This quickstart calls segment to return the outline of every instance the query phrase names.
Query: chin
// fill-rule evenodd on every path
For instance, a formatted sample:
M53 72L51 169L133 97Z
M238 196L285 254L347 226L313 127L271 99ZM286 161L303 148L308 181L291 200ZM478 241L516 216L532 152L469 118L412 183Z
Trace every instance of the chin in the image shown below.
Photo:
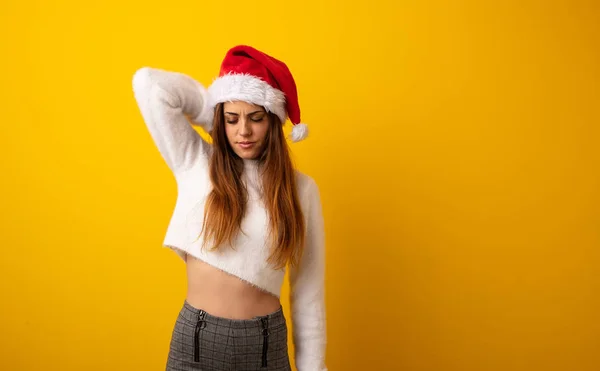
M243 159L250 160L258 159L261 155L263 150L264 150L263 145L258 148L255 147L247 150L245 150L241 148L234 148L234 152L241 158Z
M239 151L235 153L240 157L240 158L250 160L255 159L259 157L259 154L255 151L247 151L249 152L243 151Z

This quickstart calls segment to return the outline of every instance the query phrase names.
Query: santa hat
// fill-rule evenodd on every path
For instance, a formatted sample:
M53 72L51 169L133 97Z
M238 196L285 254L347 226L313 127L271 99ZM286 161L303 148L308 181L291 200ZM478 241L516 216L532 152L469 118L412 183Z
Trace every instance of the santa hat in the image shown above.
M208 88L208 97L202 116L208 130L212 130L214 107L220 103L238 100L247 102L262 106L269 112L276 114L283 124L289 118L293 125L291 137L294 142L305 139L308 134L308 128L306 124L300 122L300 111L297 91L294 79L286 64L252 47L244 45L239 45L230 49L222 62L219 75Z

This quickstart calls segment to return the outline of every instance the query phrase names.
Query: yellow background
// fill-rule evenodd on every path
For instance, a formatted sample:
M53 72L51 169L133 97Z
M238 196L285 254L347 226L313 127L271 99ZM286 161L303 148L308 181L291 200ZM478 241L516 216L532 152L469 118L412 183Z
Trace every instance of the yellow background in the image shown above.
M378 370L443 371L595 371L600 369L600 143L600 12L595 1L360 1L352 5L341 1L102 1L2 1L0 16L2 248L0 252L0 370L163 370L172 328L185 293L184 265L174 253L160 247L176 196L175 182L148 135L132 96L131 77L136 69L146 65L185 72L208 85L216 75L224 52L236 43L249 43L287 62L297 79L303 120L311 127L311 139L291 146L298 166L317 180L322 193L327 235L328 364L331 371ZM283 303L289 315L286 288Z

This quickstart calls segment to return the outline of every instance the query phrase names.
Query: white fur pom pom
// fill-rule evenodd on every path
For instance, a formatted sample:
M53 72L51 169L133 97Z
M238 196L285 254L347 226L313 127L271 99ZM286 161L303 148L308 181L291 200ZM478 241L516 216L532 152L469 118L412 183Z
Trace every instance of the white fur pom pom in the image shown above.
M293 142L298 142L304 139L308 136L308 127L306 124L302 123L297 123L299 124L295 124L292 130L291 137Z

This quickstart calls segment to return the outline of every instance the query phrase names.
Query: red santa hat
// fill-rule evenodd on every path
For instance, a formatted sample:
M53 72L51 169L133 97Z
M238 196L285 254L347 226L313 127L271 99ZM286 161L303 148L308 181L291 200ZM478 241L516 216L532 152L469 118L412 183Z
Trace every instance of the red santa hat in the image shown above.
M215 106L220 103L238 100L247 102L262 106L268 111L278 116L283 124L289 118L294 126L291 133L292 141L296 142L305 139L308 134L308 128L306 124L300 122L300 111L297 91L294 79L286 64L252 47L244 45L239 45L230 49L222 62L219 75L208 88L207 105L203 111L207 129L211 131Z

